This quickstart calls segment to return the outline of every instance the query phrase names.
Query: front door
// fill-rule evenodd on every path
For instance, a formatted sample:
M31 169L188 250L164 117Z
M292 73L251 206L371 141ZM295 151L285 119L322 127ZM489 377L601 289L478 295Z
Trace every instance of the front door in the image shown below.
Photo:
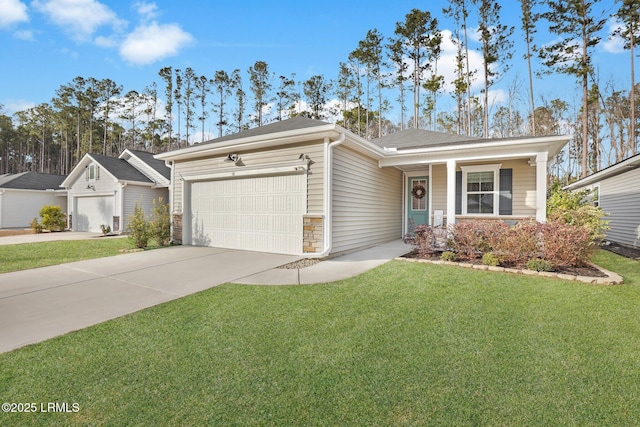
M407 200L408 200L407 213L408 224L410 229L412 224L415 226L429 224L428 187L428 177L409 177L407 187L408 191Z

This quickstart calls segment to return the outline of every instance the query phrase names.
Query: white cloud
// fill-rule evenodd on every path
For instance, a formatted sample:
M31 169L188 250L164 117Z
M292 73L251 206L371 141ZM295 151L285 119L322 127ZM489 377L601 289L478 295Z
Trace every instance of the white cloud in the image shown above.
M27 22L29 19L27 12L27 6L19 0L0 0L0 28L8 28L15 24L22 22Z
M456 73L456 64L457 48L451 38L452 34L450 30L442 30L443 38L441 56L438 62L438 74L444 76L445 80L445 91L453 91L453 86L452 82L457 78ZM469 69L476 72L475 77L471 84L471 88L472 92L479 90L483 87L482 82L484 78L483 69L483 62L481 54L477 50L469 49Z
M94 42L97 46L105 48L112 48L117 46L118 45L118 41L116 37L112 36L108 37L103 36L99 36L95 38Z
M5 114L9 115L13 115L15 113L19 111L23 111L33 107L37 104L31 101L22 100L10 99L8 100L3 100L0 104L3 105Z
M182 30L178 24L159 24L153 21L152 23L139 26L130 34L126 38L120 47L120 55L127 61L134 64L141 65L149 64L177 54L181 48L193 41L193 37L188 33Z
M34 35L32 31L28 30L22 30L20 31L16 31L14 34L15 37L22 40L29 41L33 41L34 39Z
M105 5L95 0L35 0L32 4L34 8L47 16L56 25L62 28L74 38L81 41L86 41L102 26L106 25L119 26L123 24L114 12Z
M142 16L143 20L151 20L157 17L158 13L158 8L155 3L137 2L134 5L138 13Z
M610 18L607 24L609 37L601 44L602 48L605 52L617 54L618 53L622 53L624 50L624 40L620 37L612 34L622 26L615 18Z

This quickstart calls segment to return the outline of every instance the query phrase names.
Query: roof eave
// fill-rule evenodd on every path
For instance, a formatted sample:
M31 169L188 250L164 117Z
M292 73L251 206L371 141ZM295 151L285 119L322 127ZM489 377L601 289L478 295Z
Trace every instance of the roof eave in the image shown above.
M632 170L640 167L640 154L625 160L577 181L564 187L567 190L574 190L586 186L591 185L604 179L621 174L629 170Z
M185 160L219 154L227 151L240 150L244 151L252 149L262 148L279 145L285 145L308 141L317 138L323 138L327 136L330 138L337 138L341 132L340 128L334 124L323 125L263 135L258 135L250 137L234 139L217 143L211 143L196 145L189 147L155 155L155 159L172 161L179 160Z

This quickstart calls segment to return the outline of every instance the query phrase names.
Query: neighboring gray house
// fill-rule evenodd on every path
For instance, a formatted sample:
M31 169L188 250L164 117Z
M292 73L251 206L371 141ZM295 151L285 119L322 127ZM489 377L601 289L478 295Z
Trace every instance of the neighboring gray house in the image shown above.
M75 231L101 232L101 225L109 226L114 232L125 232L127 217L133 213L136 204L142 206L147 214L151 214L153 206L152 201L161 197L166 204L169 200L170 169L161 161L157 160L149 153L127 149L118 158L96 154L86 154L61 185L68 190L68 208L69 228Z
M569 185L566 188L572 191L587 189L593 191L592 195L594 204L601 207L604 212L610 214L607 218L610 228L606 235L606 239L616 243L640 249L640 154L638 154Z
M326 257L401 238L408 230L410 224L439 224L473 218L495 218L514 222L527 218L546 220L547 163L570 139L566 136L495 139L479 139L413 129L370 141L357 136L337 125L299 117L248 130L156 156L172 166L171 201L174 240L186 244L291 254L309 257Z
M60 206L65 213L67 209L67 193L59 187L66 176L61 175L27 172L15 174L0 175L0 228L28 228L33 218L39 218L40 209L46 205Z

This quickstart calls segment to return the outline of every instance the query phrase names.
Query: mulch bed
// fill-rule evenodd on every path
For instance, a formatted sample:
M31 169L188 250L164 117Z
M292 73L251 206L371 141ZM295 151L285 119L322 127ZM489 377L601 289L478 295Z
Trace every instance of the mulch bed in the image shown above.
M640 249L636 249L628 247L613 243L608 242L602 245L601 248L622 256L633 259L640 260Z
M597 277L607 277L607 275L597 268L590 266L586 266L584 267L567 267L559 268L553 271L556 273L578 276ZM413 251L401 256L402 258L406 258L427 259L433 261L440 260L440 254L435 254L429 258L425 257L418 257L416 249ZM476 259L474 260L465 260L462 262L478 265L482 265L482 259ZM526 267L520 266L502 266L504 267L522 269L526 269Z
M11 236L23 235L30 234L34 234L34 231L30 229L6 229L4 230L0 230L0 237Z

